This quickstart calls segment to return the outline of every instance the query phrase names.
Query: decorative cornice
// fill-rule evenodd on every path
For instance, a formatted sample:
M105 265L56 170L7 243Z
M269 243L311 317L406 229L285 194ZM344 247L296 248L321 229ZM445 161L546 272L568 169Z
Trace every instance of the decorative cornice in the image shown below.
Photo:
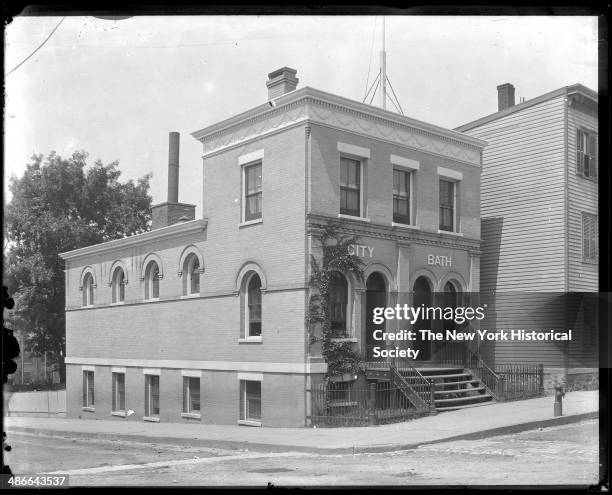
M366 224L355 220L345 219L340 220L334 217L330 216L314 214L308 214L307 218L308 234L311 235L317 232L330 222L339 224L341 231L349 235L362 236L396 241L401 245L406 243L426 245L471 251L479 251L481 240L463 237L454 237L450 239L443 234L418 230L420 231L411 231L381 224L369 223Z
M276 100L277 106L271 109L269 105L263 105L191 134L203 144L205 156L235 145L291 126L301 122L325 125L402 145L479 166L481 162L481 152L486 142L476 138L364 104L307 87L300 90L289 93Z
M76 259L94 254L99 254L133 246L141 245L152 242L157 242L164 239L201 232L205 230L209 219L204 218L180 223L124 238L93 245L59 254L59 257L65 260L71 260Z

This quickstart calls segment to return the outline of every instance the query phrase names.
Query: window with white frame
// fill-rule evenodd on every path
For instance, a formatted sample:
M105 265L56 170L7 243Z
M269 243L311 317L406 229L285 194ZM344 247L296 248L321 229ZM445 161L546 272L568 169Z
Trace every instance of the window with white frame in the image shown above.
M598 219L597 215L586 213L582 213L583 259L586 261L598 262Z
M115 303L120 302L124 302L125 298L125 273L121 267L117 267L113 273L112 284L112 302Z
M240 383L240 419L246 421L261 421L262 416L261 411L261 381L241 380Z
M184 281L183 286L183 295L196 295L200 293L200 278L202 270L201 269L199 259L195 253L191 253L186 259L184 263L183 272Z
M155 299L159 298L159 287L160 273L158 263L152 260L147 266L145 272L145 299L148 300Z
M410 195L411 187L411 171L397 168L394 168L393 173L393 222L407 225L411 225L411 199Z
M83 391L82 404L84 408L93 409L95 404L94 397L94 370L83 370Z
M597 139L596 134L591 131L582 128L577 130L576 139L576 170L578 175L589 178L597 178Z
M145 416L153 418L159 417L160 411L159 388L159 375L153 375L147 374L145 377Z
M83 293L82 295L83 299L82 304L85 307L94 305L94 282L93 275L89 272L85 274L83 280L83 284L82 289Z
M261 337L262 331L262 304L261 279L257 273L252 273L248 279L246 286L246 337Z
M452 181L441 178L439 181L439 230L454 232L455 228L455 207L456 184Z
M362 193L362 161L344 157L340 157L340 214L359 217L362 213L361 197Z
M262 218L262 200L263 196L262 183L262 162L252 164L243 166L243 185L244 189L243 202L243 221L247 222Z
M201 410L200 399L200 377L184 376L183 379L183 413L190 414L200 414Z
M125 412L125 373L121 372L112 372L112 412Z
M338 338L344 338L348 336L347 314L348 310L348 283L346 277L342 274L338 272L332 272L331 279L329 284L330 312L330 327L333 337Z

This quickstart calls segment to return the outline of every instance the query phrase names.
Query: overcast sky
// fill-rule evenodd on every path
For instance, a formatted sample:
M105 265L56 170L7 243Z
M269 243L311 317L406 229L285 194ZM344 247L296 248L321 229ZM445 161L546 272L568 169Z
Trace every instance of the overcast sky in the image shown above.
M67 17L47 43L6 79L5 138L5 189L10 174L21 175L34 152L46 155L53 150L64 157L79 149L89 151L91 163L99 158L105 163L119 159L123 179L132 179L153 171L151 190L154 203L166 201L167 188L168 131L181 132L179 201L197 204L196 216L200 217L202 192L201 147L190 133L267 101L266 74L285 65L297 69L300 87L309 86L362 102L369 82L378 74L382 18L370 16L305 17L301 16L178 16L174 17L134 17L117 22L89 17ZM451 128L497 111L496 85L508 82L516 87L517 102L578 82L597 91L597 17L434 17L386 16L387 73L406 116ZM62 17L20 17L7 26L5 38L5 73L14 68L44 41Z

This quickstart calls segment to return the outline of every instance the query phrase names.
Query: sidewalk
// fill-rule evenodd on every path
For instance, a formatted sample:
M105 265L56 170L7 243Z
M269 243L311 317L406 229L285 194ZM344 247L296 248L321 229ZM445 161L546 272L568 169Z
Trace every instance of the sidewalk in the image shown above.
M567 393L563 401L563 417L553 417L554 397L548 397L496 404L443 413L407 422L373 427L337 428L261 428L232 425L187 424L177 423L154 423L134 421L87 420L56 418L4 417L6 433L22 431L55 435L71 435L110 439L119 439L145 442L176 443L220 448L274 451L297 451L327 453L372 452L401 450L443 441L480 438L557 425L598 417L599 403L599 391L581 391Z

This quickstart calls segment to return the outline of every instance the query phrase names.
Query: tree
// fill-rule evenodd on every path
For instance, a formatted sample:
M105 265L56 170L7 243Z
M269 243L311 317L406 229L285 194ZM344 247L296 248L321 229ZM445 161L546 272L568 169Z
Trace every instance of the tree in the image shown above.
M311 254L311 269L309 305L307 320L310 333L310 345L320 341L322 355L327 365L326 379L346 373L355 374L360 372L360 358L351 342L335 339L331 327L330 302L330 283L333 275L336 271L346 274L352 274L358 281L363 281L364 262L354 254L350 254L349 246L357 242L358 238L354 236L347 236L340 233L341 227L335 223L331 223L324 226L316 237L321 247L322 254L320 259Z
M65 353L65 295L63 261L58 257L59 253L144 232L150 229L151 198L149 194L150 174L135 181L119 182L118 161L104 166L99 159L92 167L86 167L87 153L80 151L65 159L53 152L45 159L40 155L35 155L21 178L11 177L9 188L13 196L5 210L5 226L9 247L4 259L5 279L16 303L12 318L14 326L25 336L25 347L36 355L45 355L59 365L62 383L64 379L63 357Z

